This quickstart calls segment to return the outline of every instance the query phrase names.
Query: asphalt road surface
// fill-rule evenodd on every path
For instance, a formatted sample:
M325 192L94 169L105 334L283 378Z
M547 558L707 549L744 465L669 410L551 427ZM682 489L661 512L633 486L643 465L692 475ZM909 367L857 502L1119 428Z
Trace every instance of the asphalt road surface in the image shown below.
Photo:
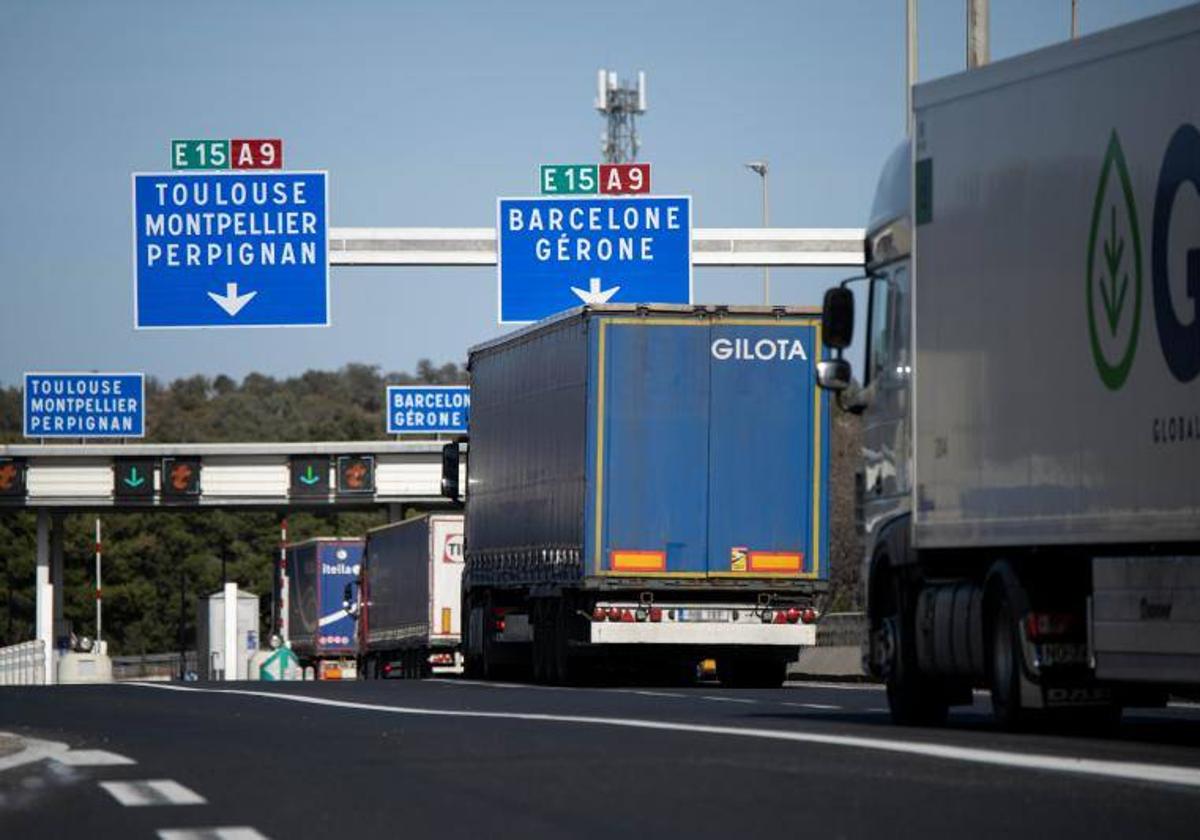
M804 685L775 690L564 688L429 679L425 682L158 684L0 689L0 730L20 736L26 750L14 752L13 739L0 736L0 838L282 838L701 837L1200 837L1200 707L1185 705L1129 714L1118 731L1106 736L1045 731L1009 735L993 728L985 696L953 716L947 729L901 729L888 723L883 692L872 686Z

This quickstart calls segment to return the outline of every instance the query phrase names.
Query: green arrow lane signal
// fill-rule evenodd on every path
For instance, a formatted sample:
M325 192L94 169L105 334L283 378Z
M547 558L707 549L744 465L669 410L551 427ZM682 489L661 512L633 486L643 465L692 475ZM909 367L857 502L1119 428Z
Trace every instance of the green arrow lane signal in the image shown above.
M137 468L136 466L131 468L129 476L124 479L124 483L131 487L135 488L141 486L145 481L144 477L139 476Z
M300 481L308 485L312 485L316 483L320 480L320 476L314 470L313 466L310 464L307 469L306 473L299 478Z

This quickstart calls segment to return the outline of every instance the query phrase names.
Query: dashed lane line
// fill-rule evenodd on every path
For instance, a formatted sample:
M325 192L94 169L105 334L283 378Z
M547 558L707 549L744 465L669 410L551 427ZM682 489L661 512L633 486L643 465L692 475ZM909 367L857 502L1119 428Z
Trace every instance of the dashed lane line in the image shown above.
M759 701L747 698L728 697L713 695L700 695L699 699L716 702L720 702L746 704L754 704Z
M132 687L188 693L243 696L310 705L411 716L502 720L611 727L816 744L1016 769L1068 774L1130 782L1167 784L1200 791L1200 768L1194 767L1118 761L1045 754L1020 753L926 742L803 731L712 725L644 719L537 713L436 709L375 704L258 690L189 688L159 683L126 683Z
M799 703L785 702L780 705L791 707L802 708L821 711L839 711L843 709L843 706L825 704L807 703Z
M225 827L165 829L157 831L158 837L162 840L269 840L266 836L251 827L245 826L229 826Z
M128 807L136 807L170 805L201 805L207 803L203 797L186 787L170 779L101 782L100 786L122 805Z

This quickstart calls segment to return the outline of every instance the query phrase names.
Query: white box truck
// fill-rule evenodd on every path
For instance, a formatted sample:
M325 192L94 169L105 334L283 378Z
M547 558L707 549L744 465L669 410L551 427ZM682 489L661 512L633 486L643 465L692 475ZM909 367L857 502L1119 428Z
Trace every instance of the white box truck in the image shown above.
M366 678L421 677L434 673L462 673L460 622L461 588L463 569L463 516L459 514L428 514L368 530L357 595L347 586L346 602L355 605L358 615L359 674Z
M1071 708L1071 717L1111 723L1126 705L1163 703L1170 692L1195 693L1200 685L1200 192L1200 7L1194 6L915 87L913 137L892 156L883 171L866 235L867 275L826 293L823 339L840 351L852 341L855 293L867 303L864 369L853 379L848 358L821 363L820 382L865 419L860 505L868 544L863 574L870 631L865 658L869 671L886 679L893 719L906 723L940 722L951 705L971 702L973 686L989 687L997 719L1012 725L1056 707Z

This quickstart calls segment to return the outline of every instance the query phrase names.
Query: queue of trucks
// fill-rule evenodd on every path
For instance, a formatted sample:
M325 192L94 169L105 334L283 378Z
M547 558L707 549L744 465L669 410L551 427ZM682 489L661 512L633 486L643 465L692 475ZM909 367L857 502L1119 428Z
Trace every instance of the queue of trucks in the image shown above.
M368 533L361 572L343 588L340 610L313 612L313 575L296 569L293 638L308 658L351 656L360 676L425 675L438 657L484 679L523 669L541 682L573 682L598 668L636 664L687 680L700 658L715 657L720 678L730 685L778 685L802 646L814 644L817 599L826 591L829 568L829 396L864 422L857 505L866 542L862 576L868 633L863 645L865 671L885 681L892 718L901 724L936 724L984 687L1002 725L1066 709L1074 720L1114 722L1126 706L1165 703L1169 695L1200 693L1200 102L1192 89L1200 71L1200 7L1194 6L914 87L912 136L889 159L881 175L865 238L866 273L826 292L822 315L788 307L584 305L471 350L471 435L444 449L443 493L464 510L454 554L449 516L391 525ZM356 642L330 648L315 628L335 614L357 622ZM849 356L861 349L860 384ZM462 454L467 453L466 488L459 486Z
M728 685L779 686L802 647L814 645L817 598L827 589L829 562L829 398L816 388L816 365L821 353L817 312L784 307L608 306L578 308L471 351L472 413L464 513L432 514L370 530L364 540L315 540L286 549L290 633L301 664L331 677L417 677L441 670L488 678L515 671L550 683L575 682L599 668L637 668L682 681L694 679L701 661L715 660L719 678ZM457 501L460 443L447 445L446 492ZM312 628L341 627L342 621L356 628L329 636Z

